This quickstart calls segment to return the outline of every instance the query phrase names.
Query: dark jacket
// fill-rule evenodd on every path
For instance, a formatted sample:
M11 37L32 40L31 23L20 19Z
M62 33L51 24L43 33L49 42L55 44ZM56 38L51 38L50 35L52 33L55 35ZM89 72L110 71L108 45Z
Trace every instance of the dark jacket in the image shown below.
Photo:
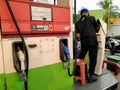
M81 44L92 43L97 43L97 39L96 32L98 32L97 27L99 27L99 25L95 19L95 17L93 16L82 16L78 22L76 23L75 30L76 28L76 33L80 33L81 37L80 36L81 40Z

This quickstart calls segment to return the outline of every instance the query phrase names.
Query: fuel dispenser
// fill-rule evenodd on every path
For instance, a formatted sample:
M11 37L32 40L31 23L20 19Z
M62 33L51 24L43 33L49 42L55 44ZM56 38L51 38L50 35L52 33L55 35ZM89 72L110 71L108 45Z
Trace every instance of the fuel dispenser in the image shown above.
M72 39L70 12L71 8L68 6L61 6L50 4L38 2L34 2L31 0L0 0L0 26L1 24L0 45L1 50L0 53L0 62L2 63L0 67L0 77L3 73L4 75L4 81L0 81L0 83L5 83L5 84L1 90L5 90L6 87L9 90L41 90L72 90L73 84L73 77L69 77L66 73L68 73L63 69L61 59L59 55L60 55L60 41L63 40L64 44L66 44L70 51L71 58L72 56ZM62 82L67 82L65 83Z

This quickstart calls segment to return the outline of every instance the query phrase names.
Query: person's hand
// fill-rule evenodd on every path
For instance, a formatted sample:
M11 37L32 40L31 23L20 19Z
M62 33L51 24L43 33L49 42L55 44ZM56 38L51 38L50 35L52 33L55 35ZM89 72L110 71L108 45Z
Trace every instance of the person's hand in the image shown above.
M76 33L76 38L80 38L80 34L78 33Z

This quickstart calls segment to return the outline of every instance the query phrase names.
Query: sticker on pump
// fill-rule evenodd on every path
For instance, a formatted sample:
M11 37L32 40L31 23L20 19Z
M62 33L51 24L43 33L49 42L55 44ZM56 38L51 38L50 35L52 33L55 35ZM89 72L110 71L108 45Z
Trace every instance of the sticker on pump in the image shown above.
M66 30L70 30L70 25L67 25L63 28Z
M53 25L49 25L49 30L52 31L53 31Z
M48 31L49 29L48 25L32 25L32 30L35 31Z

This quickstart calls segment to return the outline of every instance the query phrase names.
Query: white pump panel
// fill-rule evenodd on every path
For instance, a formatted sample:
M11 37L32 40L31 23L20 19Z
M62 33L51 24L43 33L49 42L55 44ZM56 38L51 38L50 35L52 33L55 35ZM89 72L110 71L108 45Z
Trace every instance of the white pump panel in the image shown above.
M68 46L70 50L70 52L72 52L72 41L71 37L65 37L61 36L61 37L54 36L52 37L37 37L25 38L26 45L27 45L29 60L29 69L31 68L35 68L44 66L57 63L62 61L60 59L60 58L59 54L60 56L59 45L59 41L61 38L65 38L68 39L68 44L69 42ZM20 38L5 38L7 39L3 39L3 48L4 54L3 52L4 57L5 69L5 73L9 73L16 72L14 68L13 62L12 47L12 43L18 41L20 41ZM30 47L33 45L35 45L35 47ZM71 54L71 58L72 56L73 58L72 53L69 53Z

